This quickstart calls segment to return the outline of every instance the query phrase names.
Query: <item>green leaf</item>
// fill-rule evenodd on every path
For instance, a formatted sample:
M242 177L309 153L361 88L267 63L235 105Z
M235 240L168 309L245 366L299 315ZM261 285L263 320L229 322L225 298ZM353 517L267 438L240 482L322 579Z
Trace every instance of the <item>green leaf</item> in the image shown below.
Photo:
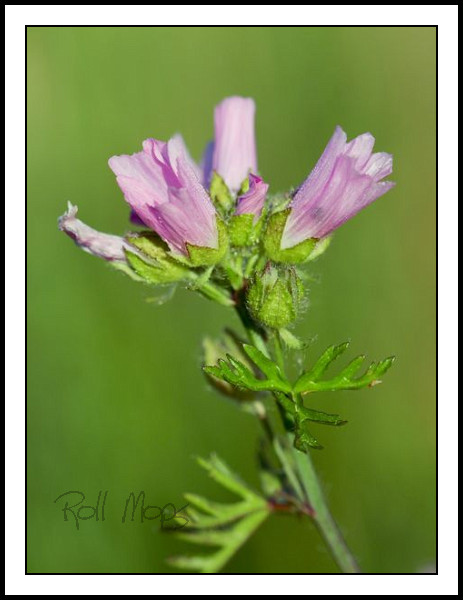
M213 502L193 494L184 495L189 505L186 511L187 524L180 533L175 533L177 539L194 544L217 547L213 553L188 556L179 556L169 559L169 563L178 568L205 573L217 573L249 538L270 513L270 509L266 499L260 496L252 490L216 455L212 455L208 460L198 459L199 464L208 471L209 475L218 483L241 498L239 502L229 504Z
M298 384L304 377L310 381L317 381L324 373L332 362L340 355L347 350L350 342L346 342L337 346L330 346L320 357L316 362L310 371L307 372L304 376L299 379Z
M242 389L246 389L254 391L274 391L291 392L291 385L282 374L278 366L255 347L244 343L243 348L247 355L266 377L265 379L258 378L255 372L253 371L241 361L229 354L226 355L227 360L219 359L217 366L205 366L204 371L209 375L225 381L232 385Z
M296 403L283 393L275 393L274 395L284 410L290 426L294 428L295 437L294 440L294 446L299 450L306 453L310 448L319 449L324 448L316 439L308 429L308 422L314 422L321 424L335 426L341 426L348 422L336 414L331 414L307 408L300 403Z
M298 407L298 410L305 420L311 421L323 424L338 426L344 425L348 422L343 419L337 414L331 414L302 407Z
M178 568L203 573L218 573L240 548L246 542L269 515L269 511L262 511L249 514L238 522L234 527L225 531L220 531L176 534L182 539L193 543L207 545L220 546L219 550L213 553L205 555L183 556L174 557L168 560L169 564Z
M339 426L348 423L337 414L331 414L307 408L301 403L297 404L287 396L281 393L275 393L276 398L284 410L286 414L288 414L292 417L293 421L300 420L306 420L324 424Z
M244 498L257 498L253 491L235 474L228 467L216 454L212 454L208 460L198 457L198 462L208 473L211 478L230 491Z
M347 365L338 375L328 379L322 380L321 378L331 363L348 348L347 342L338 346L332 346L327 349L316 362L312 369L301 376L294 386L294 392L303 394L311 392L322 391L352 390L359 389L369 386L371 387L381 382L380 378L393 364L395 357L390 357L378 363L372 363L366 372L362 376L355 377L365 359L365 356L358 356Z
M248 344L244 344L243 347L244 350L249 357L269 379L285 381L281 373L279 366L266 356L259 350L253 346Z
M310 432L307 428L306 423L307 419L301 419L297 418L295 423L296 425L295 431L294 446L297 449L302 452L307 453L311 448L316 449L323 449L323 447Z
M247 368L252 369L252 364L243 350L243 342L232 330L226 330L220 338L215 340L207 337L203 340L203 364L206 365L216 363L220 359L225 359L227 355L231 355L235 358L240 360ZM243 400L249 401L255 397L255 392L245 389L239 388L220 378L215 377L206 371L204 371L207 379L213 387L223 394L239 402L240 407L248 406L249 402L243 403Z

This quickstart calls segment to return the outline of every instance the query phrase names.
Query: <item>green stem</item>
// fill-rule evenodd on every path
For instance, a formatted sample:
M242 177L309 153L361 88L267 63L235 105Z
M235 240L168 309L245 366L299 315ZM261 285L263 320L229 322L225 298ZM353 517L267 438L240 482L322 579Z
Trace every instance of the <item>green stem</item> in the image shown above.
M277 330L274 334L274 341L275 355L277 363L281 370L283 374L285 370L284 356L282 347L281 338L279 331Z
M359 567L346 544L340 531L328 508L326 500L314 467L310 454L304 454L293 447L293 454L306 495L310 505L314 512L312 517L340 569L344 573L360 573Z
M346 544L338 527L329 510L322 488L315 471L310 455L302 453L293 446L293 435L288 432L289 442L289 448L283 448L279 441L274 427L266 420L266 432L274 435L274 446L283 469L289 481L299 497L304 496L313 512L312 517L340 570L344 573L360 573L359 567ZM259 329L257 325L253 322L246 309L245 305L238 301L236 307L241 320L251 342L267 356L271 355L267 345L265 331ZM283 373L285 369L283 353L279 333L275 332L274 342L275 357ZM295 465L298 477L295 481L294 465ZM301 488L302 483L303 495Z

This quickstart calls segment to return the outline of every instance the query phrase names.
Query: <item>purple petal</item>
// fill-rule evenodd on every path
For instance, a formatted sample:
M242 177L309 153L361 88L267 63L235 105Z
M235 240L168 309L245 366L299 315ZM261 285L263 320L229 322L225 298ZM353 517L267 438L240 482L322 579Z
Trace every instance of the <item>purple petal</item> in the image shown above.
M202 166L197 164L192 158L181 134L176 134L170 141L169 143L174 144L176 148L176 152L177 156L182 155L191 168L194 172L198 180L202 182L203 178L203 170Z
M63 231L70 237L84 250L94 255L109 261L121 261L126 262L126 258L124 252L124 248L129 248L123 238L118 236L101 233L88 226L75 217L79 208L68 202L68 209L66 213L58 219L58 223L59 229Z
M373 154L367 162L363 170L363 172L370 176L376 181L378 181L391 174L392 172L393 159L392 155L387 153L382 152Z
M289 248L309 238L322 238L329 234L362 209L393 187L394 182L381 182L380 180L392 173L392 155L383 152L372 154L374 139L370 133L362 134L346 144L346 137L341 128L337 127L321 158L312 172L296 193L290 205L291 209L283 233L281 245L282 249Z
M346 145L345 154L356 159L356 168L360 170L367 162L373 150L375 139L369 132L356 137Z
M161 203L166 200L167 194L167 185L161 171L150 155L145 151L129 155L114 156L109 159L108 164L117 177L131 178L140 182L153 197L157 203ZM156 140L147 140L144 144L151 142Z
M312 199L317 197L327 184L330 178L337 159L344 149L347 137L344 131L338 125L333 135L316 165L308 177L299 188L292 202L292 207L297 207L299 204L304 205Z
M249 190L244 194L238 198L235 213L236 215L245 214L254 214L254 223L261 215L269 185L263 182L262 178L252 174L249 174Z
M257 173L257 159L255 141L254 125L255 105L251 98L235 97L225 98L216 108L214 116L215 128L215 140L213 154L212 167L224 180L231 191L235 194L240 188L242 183L251 171Z
M167 243L173 252L188 254L186 244L218 248L218 236L215 209L206 191L201 184L198 178L200 171L187 152L182 137L177 135L167 142L151 139L146 140L143 144L143 152L128 156L110 158L110 165L117 176L117 181L123 192L126 200L142 223L156 231Z

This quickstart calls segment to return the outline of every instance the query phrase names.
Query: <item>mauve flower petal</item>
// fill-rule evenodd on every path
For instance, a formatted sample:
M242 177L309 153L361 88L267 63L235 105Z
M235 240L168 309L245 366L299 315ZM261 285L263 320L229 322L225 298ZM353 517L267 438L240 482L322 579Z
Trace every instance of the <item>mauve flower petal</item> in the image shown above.
M269 185L264 182L261 177L251 174L249 176L249 190L237 199L237 204L235 212L236 215L247 214L253 214L255 223L260 216L263 209Z
M117 177L121 176L127 178L131 178L144 184L146 188L151 190L157 202L162 202L162 198L167 194L167 185L158 166L146 152L140 152L132 155L123 155L111 157L108 162L109 166Z
M126 201L137 215L141 221L151 228L153 228L153 224L151 221L151 208L155 206L159 206L168 201L168 195L167 190L165 197L157 197L149 186L144 182L130 177L122 176L117 176L117 182L123 193Z
M182 186L177 190L170 190L172 196L170 201L178 202L180 197L181 207L189 223L189 236L185 237L185 241L198 246L206 246L212 248L218 248L218 233L216 219L216 210L208 194L198 179L190 164L185 158L180 156L177 161L178 167L178 175ZM186 211L183 190L188 193L188 208Z
M172 186L179 186L179 183L176 170L176 161L172 165L169 153L169 142L165 142L150 138L143 142L144 153L150 158L158 175L162 180L164 188L164 192L165 202L168 198L167 189ZM171 145L170 153L175 154L178 148L179 144L173 146Z
M396 184L396 182L388 181L382 181L373 184L367 191L362 201L362 208L367 206L374 201L394 187Z
M292 202L292 206L304 205L319 194L327 184L330 178L337 159L345 148L347 137L341 127L337 126L333 135L316 165L308 177L299 188Z
M291 211L283 234L281 246L284 249L291 247L309 238L320 238L339 225L355 212L355 201L359 195L363 195L366 190L371 184L371 180L368 176L357 175L352 166L354 161L351 157L340 156L336 163L331 177L320 199L316 197L305 205L304 210ZM340 197L344 198L342 204L337 201Z
M368 160L374 147L375 139L369 132L358 136L350 141L346 146L345 154L356 159L356 169L362 169Z
M59 218L58 223L59 229L63 231L74 240L77 245L87 252L109 261L127 261L123 250L129 248L123 238L113 235L99 232L95 230L76 218L78 207L68 203L68 209L66 213Z
M363 172L371 177L376 181L378 181L391 174L392 173L393 159L392 155L384 152L380 152L372 155L364 167Z
M128 203L140 221L158 233L167 243L174 252L188 254L186 243L213 248L218 248L218 237L215 208L200 181L201 171L191 158L180 135L176 135L167 142L147 138L143 143L143 152L131 156L113 157L109 164L117 176L117 181Z
M287 249L309 238L322 238L326 236L394 186L394 182L385 182L379 181L392 172L392 155L382 152L372 154L374 139L370 133L363 134L346 143L346 137L341 128L337 127L321 158L312 172L296 193L290 205L291 210L283 232L281 244L282 249Z
M202 183L203 175L203 171L202 167L195 162L192 158L181 134L175 134L171 140L167 143L175 147L175 152L177 156L182 155L188 163L194 172L198 180Z
M253 99L234 96L223 100L215 109L214 117L215 129L215 140L213 154L212 167L224 180L231 191L235 193L239 190L242 183L251 171L257 173L257 159L254 127L255 105Z

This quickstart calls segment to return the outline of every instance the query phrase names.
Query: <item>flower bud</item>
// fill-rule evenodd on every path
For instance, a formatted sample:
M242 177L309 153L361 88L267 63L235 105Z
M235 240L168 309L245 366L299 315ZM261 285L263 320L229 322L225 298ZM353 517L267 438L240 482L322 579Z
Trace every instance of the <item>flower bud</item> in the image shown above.
M257 273L247 291L247 301L250 312L256 320L269 327L278 329L286 326L296 319L303 296L303 285L294 268L281 267L275 266L269 263L262 273Z

